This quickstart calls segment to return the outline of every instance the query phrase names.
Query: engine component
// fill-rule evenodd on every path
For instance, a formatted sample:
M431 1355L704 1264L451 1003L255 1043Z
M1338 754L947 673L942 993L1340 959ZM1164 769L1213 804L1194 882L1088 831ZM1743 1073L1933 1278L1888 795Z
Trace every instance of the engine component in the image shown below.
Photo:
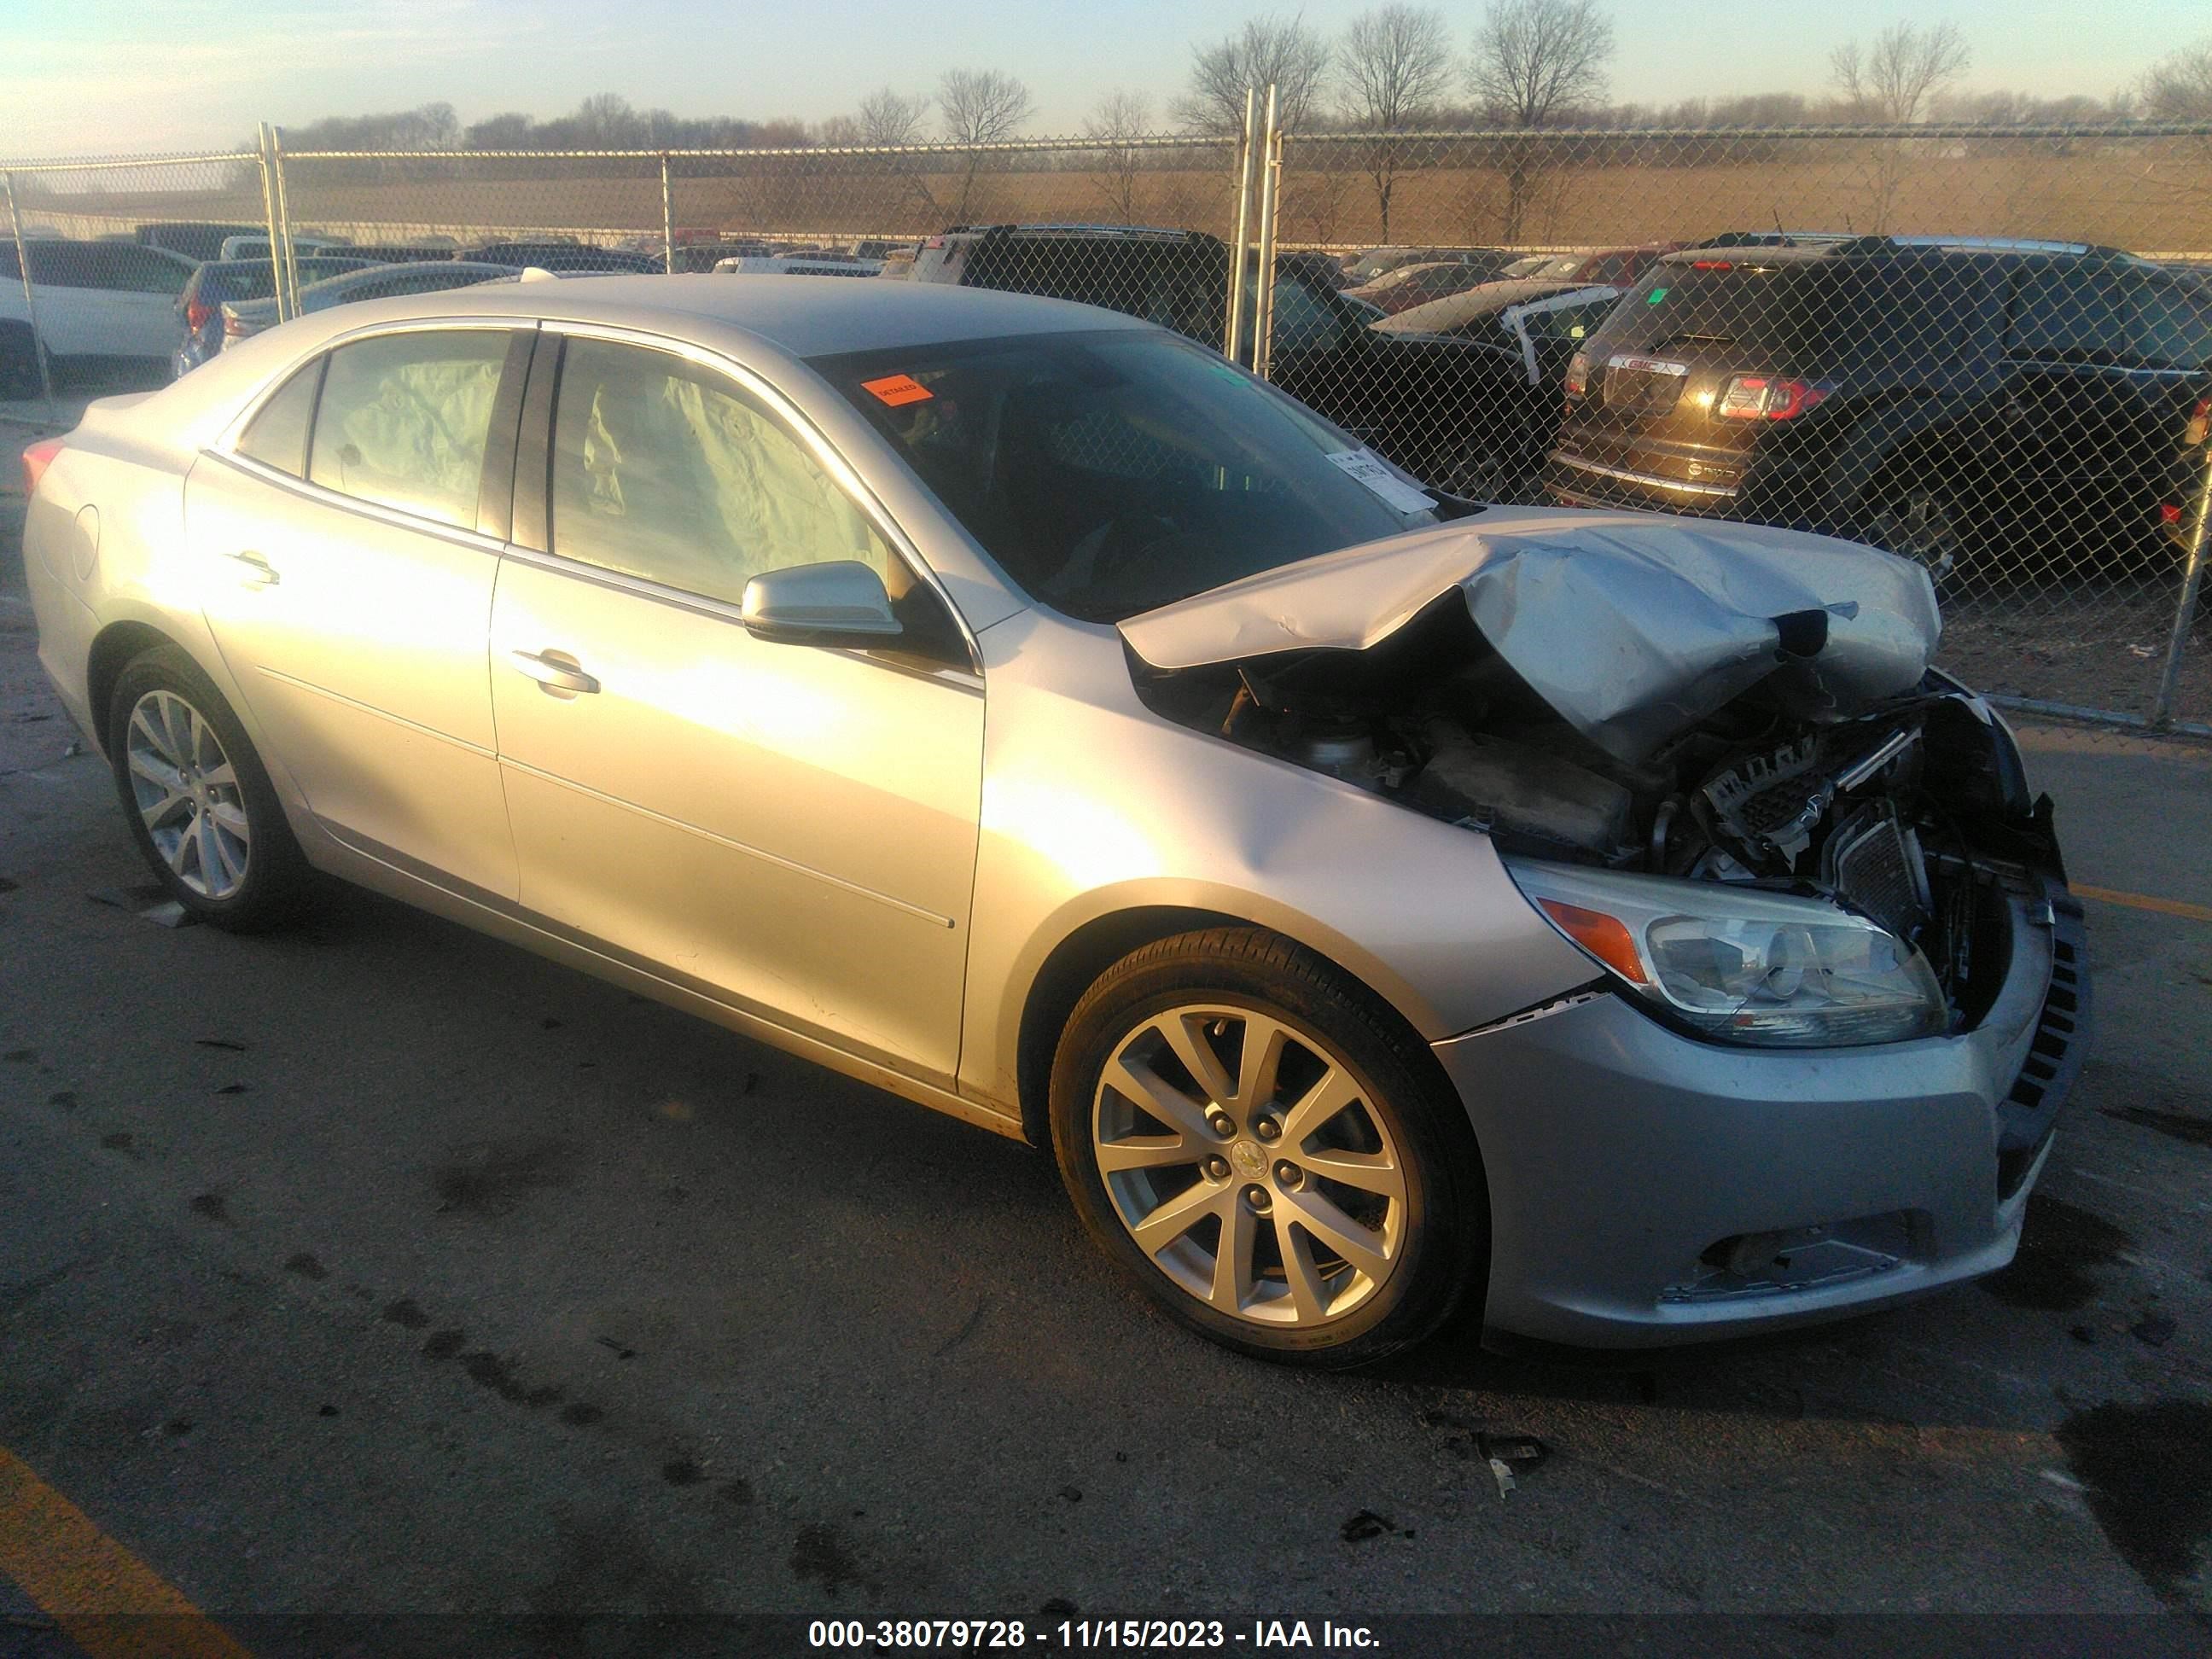
M1698 790L1708 807L1719 839L1749 869L1788 874L1808 848L1835 793L1832 780L1813 776L1820 746L1817 734L1809 732L1798 740L1768 752L1747 756L1711 775Z
M1916 940L1932 917L1933 907L1923 857L1912 832L1899 823L1893 803L1886 799L1868 802L1834 827L1823 847L1821 860L1822 881L1832 892L1899 939Z
M1298 721L1293 739L1298 757L1305 764L1340 776L1367 770L1376 761L1376 745L1368 723L1352 717L1316 717Z
M1637 848L1632 791L1552 750L1470 733L1456 723L1439 718L1428 723L1421 734L1431 750L1430 759L1400 793L1425 810L1542 848L1572 848L1615 865L1633 857Z

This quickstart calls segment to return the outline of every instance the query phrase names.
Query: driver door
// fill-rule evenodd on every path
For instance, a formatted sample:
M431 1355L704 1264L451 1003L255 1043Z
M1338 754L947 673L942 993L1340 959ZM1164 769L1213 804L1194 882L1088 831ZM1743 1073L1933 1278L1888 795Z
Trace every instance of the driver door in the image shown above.
M943 600L907 565L884 523L844 489L797 422L764 395L647 343L548 332L533 364L525 412L523 487L493 606L490 662L496 740L526 908L685 987L785 1028L943 1086L954 1076L980 801L983 690ZM763 642L739 620L745 580L769 569L854 558L881 574L916 648L902 653Z

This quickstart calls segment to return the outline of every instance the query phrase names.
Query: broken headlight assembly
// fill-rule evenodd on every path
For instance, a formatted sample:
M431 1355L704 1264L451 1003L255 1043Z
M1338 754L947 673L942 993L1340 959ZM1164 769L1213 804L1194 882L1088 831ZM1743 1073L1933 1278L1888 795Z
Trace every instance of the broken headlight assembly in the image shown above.
M1940 1033L1948 1024L1947 1002L1929 963L1911 944L1826 902L1729 884L1606 872L1577 866L1508 858L1506 866L1525 896L1569 939L1603 965L1620 985L1669 1021L1709 1040L1753 1046L1812 1048L1892 1042Z

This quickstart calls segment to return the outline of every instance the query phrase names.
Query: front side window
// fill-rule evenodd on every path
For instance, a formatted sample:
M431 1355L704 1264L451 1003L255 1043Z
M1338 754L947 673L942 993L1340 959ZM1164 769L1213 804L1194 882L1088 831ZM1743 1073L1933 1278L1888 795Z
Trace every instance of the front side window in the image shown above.
M948 510L1029 594L1085 620L1115 621L1252 574L1436 521L1418 492L1374 472L1378 464L1343 433L1206 349L1152 330L1037 335L816 359L811 365L864 414Z
M896 597L906 586L904 573L869 520L808 450L764 409L734 386L678 357L646 348L573 337L565 347L556 403L550 496L550 550L562 556L727 603L738 603L751 577L784 567L856 559L875 568Z
M380 337L339 348L330 356L313 428L309 468L310 481L350 496L462 527L474 527L493 407L510 340L507 330L432 330Z

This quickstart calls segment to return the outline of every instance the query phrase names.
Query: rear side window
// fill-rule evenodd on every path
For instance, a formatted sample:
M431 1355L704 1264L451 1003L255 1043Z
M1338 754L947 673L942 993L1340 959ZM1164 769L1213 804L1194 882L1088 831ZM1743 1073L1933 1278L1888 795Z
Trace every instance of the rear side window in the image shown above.
M1625 350L1717 356L1753 365L1773 363L1815 370L1908 368L1955 357L1967 351L1975 337L1983 278L1961 262L1833 258L1760 264L1740 258L1705 262L1726 268L1699 270L1691 262L1655 264L1607 315L1593 343L1602 355Z
M2146 279L2135 285L2130 297L2130 331L2132 352L2137 360L2155 368L2202 370L2212 366L2212 300L2193 295L2177 283Z
M493 407L508 347L508 333L500 330L442 330L381 337L341 348L330 355L314 425L309 471L310 481L354 497L463 527L474 526Z
M237 452L297 478L305 475L307 441L325 359L319 358L295 373L277 392L263 405L237 443Z
M551 551L566 557L727 603L738 603L749 579L775 568L855 559L876 568L895 596L903 589L903 572L865 514L797 438L738 389L668 354L586 338L571 338L565 349L556 406L551 471Z
M2086 260L2079 263L2037 264L2021 272L2014 284L2008 335L2008 351L2014 357L2037 361L2097 364L2124 364L2135 359L2127 301L2118 271Z

